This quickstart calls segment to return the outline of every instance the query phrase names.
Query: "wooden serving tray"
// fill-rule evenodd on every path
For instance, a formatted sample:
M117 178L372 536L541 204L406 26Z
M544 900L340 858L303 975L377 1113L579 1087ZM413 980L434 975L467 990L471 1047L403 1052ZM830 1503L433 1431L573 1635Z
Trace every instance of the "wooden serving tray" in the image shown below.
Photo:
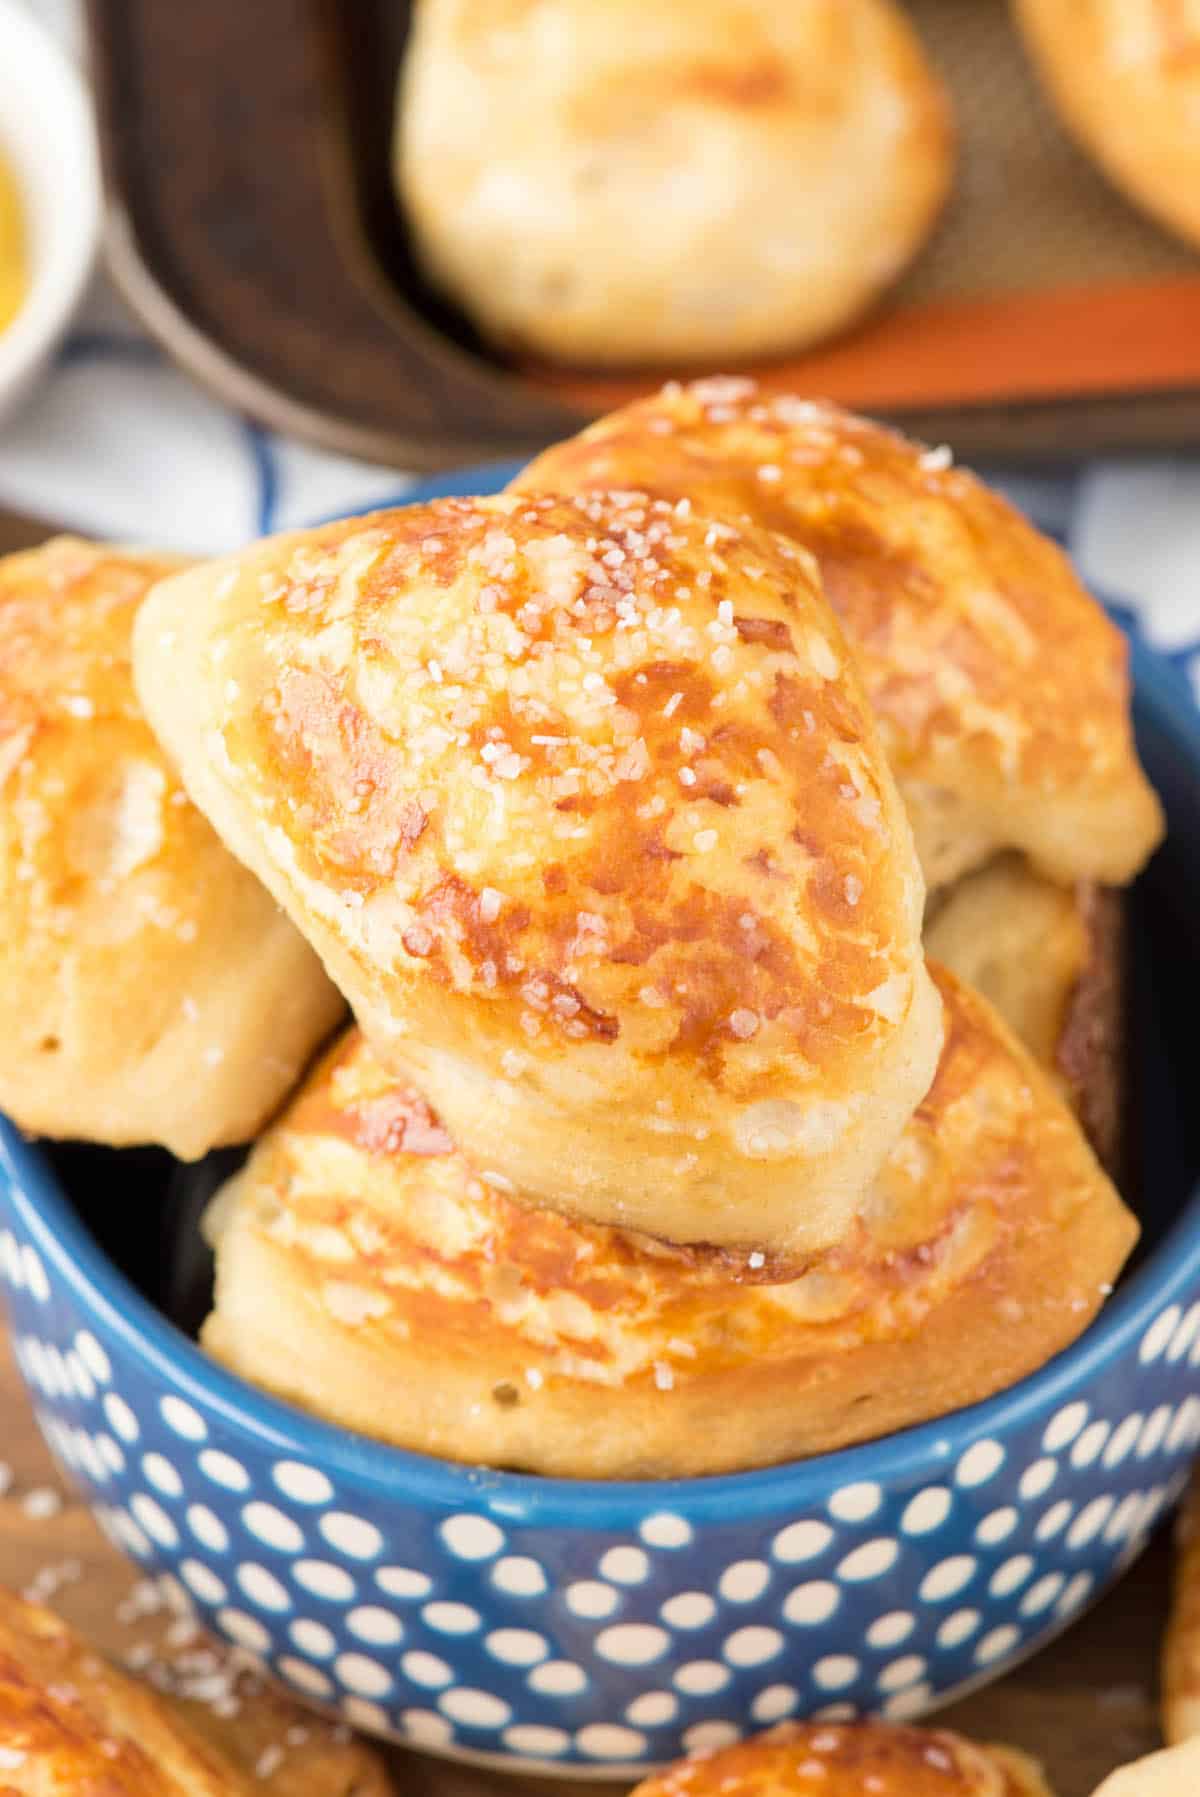
M108 241L113 273L147 326L193 374L238 408L327 447L418 470L528 453L674 370L628 379L500 363L418 279L392 193L389 163L396 76L410 11L402 0L206 0L202 7L165 6L158 0L87 0L110 207ZM910 0L910 10L955 98L962 137L958 188L937 237L908 278L874 318L828 347L760 371L767 379L893 417L969 456L1049 458L1200 443L1200 259L1138 215L1070 144L1033 82L1003 0Z

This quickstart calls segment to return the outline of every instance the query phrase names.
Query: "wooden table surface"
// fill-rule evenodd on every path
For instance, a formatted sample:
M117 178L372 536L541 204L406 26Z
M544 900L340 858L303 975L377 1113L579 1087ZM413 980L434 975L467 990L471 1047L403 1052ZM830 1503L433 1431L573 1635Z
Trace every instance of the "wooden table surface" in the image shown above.
M1099 1781L1116 1766L1153 1750L1159 1743L1156 1709L1157 1661L1166 1606L1169 1569L1168 1531L1162 1531L1147 1553L1108 1597L1047 1649L1008 1676L939 1715L938 1721L972 1736L1017 1744L1042 1760L1059 1797L1090 1797ZM55 1474L0 1329L0 1460L12 1468L12 1484L0 1501L0 1584L26 1590L46 1568L45 1583L53 1583L54 1569L77 1562L81 1571L54 1591L53 1606L116 1659L161 1626L153 1617L126 1624L118 1618L121 1601L143 1575L119 1556ZM518 1797L522 1785L545 1797L559 1797L569 1781L517 1779L397 1751L394 1756L398 1788L408 1797ZM53 528L34 519L0 511L0 554L40 541ZM34 1517L25 1509L29 1493L49 1488L61 1494L62 1506L52 1516ZM584 1789L600 1794L610 1788L589 1783Z

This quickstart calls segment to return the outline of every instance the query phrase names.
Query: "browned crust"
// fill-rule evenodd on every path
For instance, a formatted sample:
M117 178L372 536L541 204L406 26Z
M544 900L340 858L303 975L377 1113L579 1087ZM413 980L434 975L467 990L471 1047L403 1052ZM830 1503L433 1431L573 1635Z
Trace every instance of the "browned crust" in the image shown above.
M109 1664L57 1616L0 1588L0 1746L8 1751L0 1766L0 1791L7 1797L45 1797L58 1792L90 1797L387 1797L393 1788L378 1758L362 1744L338 1741L333 1730L272 1691L252 1700L243 1688L236 1719L221 1719L200 1703L164 1695ZM302 1722L303 1752L286 1738Z
M920 951L922 885L909 827L852 662L807 554L782 538L693 516L689 508L614 496L498 496L420 505L261 543L246 555L159 584L138 614L137 681L152 721L178 757L189 792L318 948L382 1060L428 1095L457 1142L534 1204L671 1239L802 1259L837 1238L933 1074L941 1019Z
M0 560L0 1108L28 1132L122 1145L158 1142L185 1159L252 1137L274 1113L320 1041L344 1014L344 1006L311 950L194 807L146 722L134 693L131 663L134 616L149 587L183 567L180 558L62 538Z
M1120 890L1083 883L1062 887L1041 876L1017 855L1002 856L935 895L926 917L926 950L988 998L1069 1099L1102 1163L1115 1178L1119 1170L1123 1102L1124 900Z
M816 557L827 594L851 643L909 811L930 887L956 877L1006 847L1020 847L1057 880L1132 878L1162 833L1161 809L1137 762L1130 725L1127 650L1118 630L1084 589L1065 555L1012 507L948 457L832 405L769 392L748 378L675 385L602 418L578 436L548 449L517 477L515 490L573 492L623 488L670 499L684 495L714 518L751 518L799 542Z
M349 1427L442 1456L569 1477L687 1476L732 1471L830 1450L952 1411L1014 1383L1069 1343L1099 1310L1137 1232L1053 1087L981 999L935 968L949 1027L938 1076L866 1201L858 1229L787 1286L732 1285L726 1264L515 1203L487 1185L451 1146L419 1099L393 1083L354 1035L335 1051L219 1202L217 1306L204 1331L205 1346L244 1376Z
M1114 1178L1118 1176L1122 1160L1125 1093L1124 1060L1126 980L1125 951L1125 899L1118 889L1085 885L1079 888L1079 900L1087 932L1088 956L1071 993L1054 1061L1101 1163Z

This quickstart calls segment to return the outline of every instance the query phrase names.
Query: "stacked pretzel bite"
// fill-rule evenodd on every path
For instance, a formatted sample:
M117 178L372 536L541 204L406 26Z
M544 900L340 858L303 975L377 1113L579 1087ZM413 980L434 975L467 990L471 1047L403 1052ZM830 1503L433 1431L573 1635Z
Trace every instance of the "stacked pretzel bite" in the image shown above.
M205 1345L244 1376L349 1427L446 1457L567 1477L663 1477L746 1469L863 1440L981 1399L1035 1369L1087 1326L1131 1250L1137 1228L1097 1158L1116 1137L1117 896L1158 840L1161 816L1132 749L1122 642L1053 546L946 459L839 412L726 381L669 389L545 453L504 496L419 505L266 541L238 557L170 575L141 604L133 649L140 703L192 801L313 947L356 1013L209 1212L218 1276Z

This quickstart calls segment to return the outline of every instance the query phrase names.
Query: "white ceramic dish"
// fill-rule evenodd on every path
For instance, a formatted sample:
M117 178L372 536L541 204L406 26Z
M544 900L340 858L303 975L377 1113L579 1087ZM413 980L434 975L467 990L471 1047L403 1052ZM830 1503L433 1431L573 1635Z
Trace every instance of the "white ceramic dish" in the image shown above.
M6 416L24 397L66 329L84 291L95 257L101 214L99 169L90 101L78 72L20 0L0 0L0 150L14 171L24 203L30 255L30 280L25 300L9 327L0 333L0 418Z

